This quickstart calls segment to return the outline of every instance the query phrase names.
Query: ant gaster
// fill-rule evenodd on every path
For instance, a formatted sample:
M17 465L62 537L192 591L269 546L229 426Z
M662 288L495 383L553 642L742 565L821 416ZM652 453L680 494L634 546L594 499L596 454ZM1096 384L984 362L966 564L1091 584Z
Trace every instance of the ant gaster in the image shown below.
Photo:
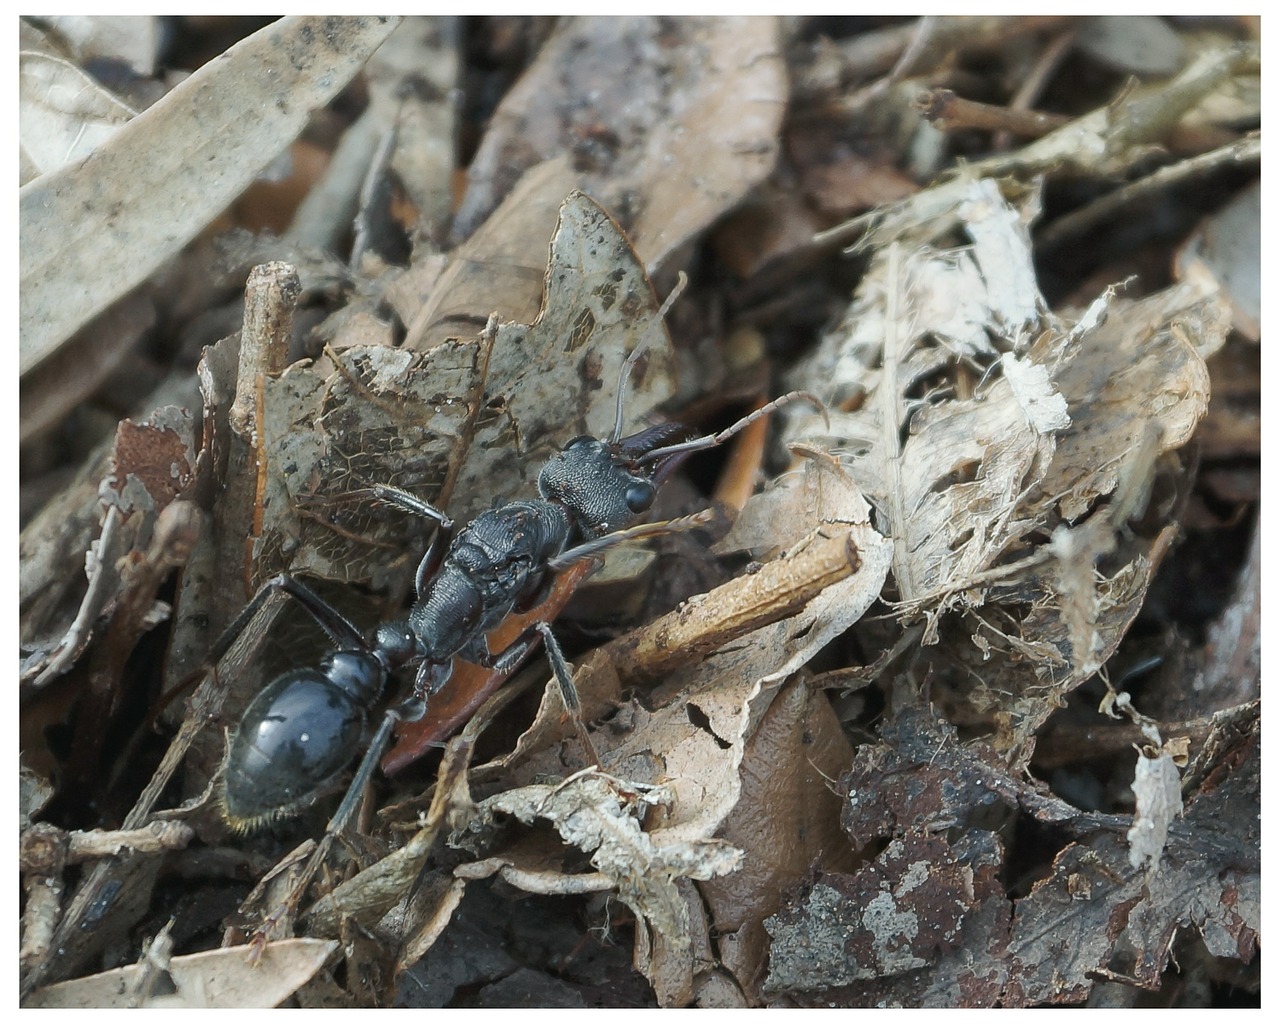
M532 623L504 651L491 652L485 635L510 613L532 610L548 595L555 573L618 542L681 528L677 522L625 529L652 506L660 483L687 454L716 446L786 402L811 395L795 391L764 406L717 434L687 439L691 431L676 423L658 424L623 438L623 391L644 343L642 339L623 365L618 384L615 424L608 439L578 436L547 460L538 477L538 499L509 501L479 515L455 535L453 520L426 502L393 486L375 485L367 490L372 497L434 521L437 530L416 572L416 599L406 619L382 623L367 635L298 579L284 573L266 582L214 648L219 657L274 592L283 591L299 601L338 647L313 666L288 671L267 685L246 708L226 755L223 808L230 825L242 831L302 810L344 771L361 747L370 712L378 705L391 673L410 667L416 670L411 696L387 710L325 835L329 841L344 828L398 721L421 718L431 697L449 681L455 656L506 675L542 640L568 710L574 713L589 757L596 757L581 723L569 665L545 620ZM657 314L659 323L674 294Z

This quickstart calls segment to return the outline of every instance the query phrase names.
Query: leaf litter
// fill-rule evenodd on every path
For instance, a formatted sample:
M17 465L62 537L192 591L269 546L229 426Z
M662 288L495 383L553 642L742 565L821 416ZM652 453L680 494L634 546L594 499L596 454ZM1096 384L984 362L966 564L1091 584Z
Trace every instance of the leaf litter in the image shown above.
M94 813L130 837L161 821L186 829L167 854L142 841L94 855L71 886L57 856L24 867L23 990L34 1000L240 1005L242 1000L340 1006L423 1000L650 1000L662 1005L1037 1005L1186 995L1170 964L1219 985L1256 984L1259 913L1256 545L1200 643L1163 596L1188 522L1220 534L1258 493L1231 465L1258 452L1242 349L1260 334L1249 287L1248 191L1216 219L1192 220L1159 274L1115 254L1074 279L1049 258L1129 204L1254 161L1256 46L1160 21L1079 27L1074 19L925 19L814 47L780 19L493 20L478 34L499 64L527 45L526 63L465 158L454 133L475 114L447 99L477 73L454 19L348 26L390 40L367 65L368 105L349 122L283 240L236 241L239 263L298 268L291 285L250 281L239 315L193 248L175 271L109 309L62 356L100 336L125 353L155 320L213 306L201 364L121 430L23 536L24 778L28 818L54 816L70 850L94 834L56 781L94 788L95 767L117 743L96 725L131 714L126 668L145 634L171 618L164 727L175 733L148 784L121 788ZM465 520L493 503L531 494L545 456L576 434L608 435L622 360L640 343L647 350L627 385L625 431L668 417L723 416L711 393L813 392L826 409L784 408L766 486L725 519L638 559L610 551L608 586L572 575L552 600L562 616L586 728L575 728L540 658L507 684L460 665L447 714L396 745L391 802L347 843L344 873L321 878L296 925L316 940L273 940L264 949L295 964L269 994L238 973L246 940L322 830L324 806L256 838L230 836L211 800L227 728L264 680L318 656L321 640L294 639L288 602L273 601L211 674L201 660L259 583L282 570L301 574L365 626L403 607L430 529L366 498L370 483L394 483ZM963 90L957 56L1000 52L1029 83L1007 108L953 102L935 123L912 106L921 88ZM1131 70L1144 85L1039 118L1023 108L1068 55ZM620 947L574 937L550 973L511 957L554 913L567 900ZM44 411L24 418L24 437L38 437L71 408L42 382L73 323L63 317L31 341L31 389ZM947 134L1034 123L1041 138L936 175ZM725 280L695 274L695 289L659 327L654 283L697 264L713 223ZM197 879L207 935L188 917L171 960L159 919L173 870ZM832 218L870 206L837 185L851 172L884 182L889 203L840 226ZM683 473L663 486L656 519L706 507ZM1129 182L1063 215L1062 178ZM146 250L139 269L173 256L173 235L130 216ZM239 130L219 128L233 177L259 172ZM822 276L845 264L832 245L857 240L853 300ZM321 19L285 19L277 30L322 54ZM1168 42L1159 69L1135 65L1127 35ZM172 137L134 118L99 145ZM308 108L339 79L281 85ZM464 950L479 915L498 956ZM67 580L94 536L88 593ZM121 287L107 275L85 293L102 310ZM871 139L863 149L831 130L834 112ZM763 433L738 437L751 465L766 463ZM693 561L696 588L676 581L675 561ZM135 960L130 980L93 971ZM50 174L93 184L76 162ZM448 177L466 167L462 197L450 199ZM53 705L75 691L79 719ZM54 47L63 76L85 73ZM584 734L601 763L583 768ZM43 738L69 734L70 757Z

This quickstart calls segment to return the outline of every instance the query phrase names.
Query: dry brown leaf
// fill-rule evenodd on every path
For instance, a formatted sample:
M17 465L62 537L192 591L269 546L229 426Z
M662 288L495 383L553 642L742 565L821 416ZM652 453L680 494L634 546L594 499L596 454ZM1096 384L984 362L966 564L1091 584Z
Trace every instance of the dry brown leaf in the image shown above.
M69 165L29 183L20 191L21 277L20 301L21 367L23 374L51 355L78 327L151 274L199 232L303 129L312 111L334 97L394 27L394 18L290 18L271 24L210 63L116 133L98 149L92 162Z
M829 441L877 507L877 521L894 540L893 570L904 624L923 614L926 646L940 642L944 613L959 609L979 623L977 646L948 643L927 658L944 680L961 665L954 699L996 727L1000 749L1027 753L1031 736L1062 694L1083 682L1109 658L1140 605L1152 573L1172 535L1168 529L1133 537L1125 524L1146 512L1156 474L1170 472L1162 458L1188 442L1207 405L1208 379L1203 359L1221 345L1229 322L1220 297L1184 284L1136 301L1117 300L1109 289L1073 324L1046 312L1032 275L1025 221L1038 209L1033 197L1018 214L988 182L970 182L964 203L950 217L973 241L972 248L948 254L926 247L877 253L843 325L791 380L835 404L849 403L853 412L832 414ZM1105 509L1089 537L1075 537L1066 525ZM1034 682L1013 668L1027 660L1036 667ZM817 418L792 412L803 428L817 429ZM934 223L929 235L942 236L944 223ZM934 388L917 398L927 378Z
M651 271L728 209L773 169L787 88L774 18L565 18L496 112L468 172L469 186L455 223L454 238L465 238L487 219L519 174L540 161L567 154L573 158L577 182L612 208L632 211L627 223L643 264Z
M190 553L191 509L184 504L160 519L192 485L196 461L192 420L186 409L167 407L158 410L142 424L121 420L98 493L104 514L100 534L88 548L84 570L89 580L75 617L53 649L33 655L27 661L23 679L40 688L70 668L83 651L95 629L104 630L100 617L104 611L130 599L130 587L140 591L131 598L140 602L132 621L115 624L131 635L115 637L118 659L126 657L138 635L156 623L144 619L168 565L181 564ZM141 570L150 564L160 576L143 583ZM95 738L100 736L100 723L93 724Z
M20 185L40 175L83 159L135 115L135 111L75 65L61 58L41 53L24 52L19 55L19 129Z
M171 1008L268 1008L276 1006L307 982L338 947L337 942L313 939L292 939L266 944L259 963L250 963L249 946L231 947L171 958L167 968L177 998L165 996L153 1005ZM37 989L23 1005L30 1007L75 1009L106 1008L125 1008L133 1004L134 986L142 968L138 964ZM141 1005L152 1005L147 999Z
M405 315L414 304L414 297L400 294L401 314L408 326L403 347L423 351L452 338L476 335L494 312L504 321L532 322L541 310L546 277L546 242L553 233L565 198L576 186L576 179L566 159L558 158L540 163L523 174L504 200L471 236L450 252L446 269L424 282L430 289L417 298L417 308L411 317Z
M801 680L792 681L779 693L746 745L740 769L742 784L740 800L718 834L745 853L740 870L698 885L712 918L718 959L731 972L742 991L756 993L765 971L769 948L763 920L778 910L784 893L810 875L816 866L828 871L851 868L852 858L839 828L840 796L834 791L832 780L849 764L851 749L828 700Z

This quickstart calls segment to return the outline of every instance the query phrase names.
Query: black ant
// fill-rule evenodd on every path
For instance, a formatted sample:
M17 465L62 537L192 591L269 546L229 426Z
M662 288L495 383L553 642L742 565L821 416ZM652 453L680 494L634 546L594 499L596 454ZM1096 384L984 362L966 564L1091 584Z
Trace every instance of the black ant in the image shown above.
M382 623L367 635L298 579L284 573L266 582L216 645L215 658L226 651L268 598L278 590L296 598L338 647L314 666L290 670L267 685L245 709L226 757L222 799L225 818L242 831L299 811L315 800L348 765L360 748L368 720L393 672L410 667L416 670L411 696L388 709L291 900L295 900L353 811L398 722L421 719L430 698L449 681L455 657L508 675L541 639L567 708L574 716L589 757L599 760L581 723L571 669L546 621L534 622L500 653L489 650L486 634L511 613L530 611L547 598L556 572L620 542L682 528L681 521L626 528L653 505L659 485L687 454L716 446L796 397L818 402L804 391L783 395L716 434L689 439L686 426L662 423L623 438L623 391L644 343L643 338L621 367L614 424L608 439L578 436L547 460L538 477L538 499L509 501L479 515L455 536L453 520L427 502L393 486L377 485L367 489L369 496L434 521L437 530L416 572L416 599L406 619Z

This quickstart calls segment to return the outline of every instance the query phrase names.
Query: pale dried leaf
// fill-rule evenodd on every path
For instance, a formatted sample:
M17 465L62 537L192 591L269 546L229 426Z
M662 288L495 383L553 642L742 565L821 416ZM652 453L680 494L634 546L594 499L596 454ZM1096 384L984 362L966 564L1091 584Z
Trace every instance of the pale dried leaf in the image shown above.
M662 705L615 750L620 758L647 759L658 779L668 778L678 798L659 833L691 840L712 835L736 804L740 793L739 768L745 742L772 701L779 684L862 616L880 594L888 569L891 545L870 526L865 501L846 473L825 459L809 460L802 478L786 478L772 491L752 499L780 511L786 508L798 520L819 501L817 520L850 525L861 562L857 573L825 590L796 616L752 632L694 666L673 674L653 697Z
M308 981L338 947L338 942L313 939L292 939L266 944L260 963L250 963L248 946L227 947L170 959L169 972L182 1007L236 1008L268 1008L276 1006ZM37 989L23 1004L29 1007L80 1009L97 1008L123 1008L128 1007L140 966L134 965Z
M311 112L336 95L396 24L394 18L289 18L265 27L207 65L113 135L90 162L67 165L24 186L20 192L20 365L24 373L52 354L82 324L164 264L226 206L304 127Z
M511 187L516 175L540 161L570 153L575 159L576 182L612 208L638 210L630 231L643 264L652 270L731 207L772 170L778 147L778 135L786 99L786 79L775 18L687 18L668 21L650 17L564 19L499 107L468 172L468 188L455 222L454 237L466 237L484 220Z
M1075 345L1061 353L1061 362L1050 374L1072 412L1073 428L1059 437L1056 455L1041 483L1047 494L1060 496L1058 506L1063 519L1078 521L1098 499L1150 473L1157 456L1185 445L1208 408L1209 376L1203 360L1223 344L1230 321L1230 309L1220 296L1181 284L1132 302L1112 301L1105 321L1075 339ZM1051 364L1056 343L1045 337L1034 346L1031 358Z
M980 269L969 252L960 251L933 255L920 254L908 262L909 293L912 298L912 317L923 329L960 354L971 356L990 355L994 352L988 328L991 320L986 291Z
M494 815L512 815L528 825L541 818L552 823L566 841L591 854L591 862L598 870L614 879L623 892L635 895L650 885L660 887L677 877L710 878L735 869L741 854L727 844L714 840L654 842L654 837L641 829L636 813L647 808L665 806L672 801L671 793L652 787L638 789L602 773L588 770L555 785L531 785L501 793L477 804L467 830L476 831L494 826Z
M547 239L554 234L565 198L576 186L576 178L567 159L557 158L536 165L521 176L502 203L466 241L450 251L444 271L427 279L429 287L412 317L405 315L413 299L401 295L402 315L408 325L404 347L423 352L447 340L476 333L495 312L500 319L531 323L538 316L544 300L547 265Z
M1023 411L1028 423L1040 434L1064 430L1071 426L1071 420L1067 410L1067 403L1051 382L1046 368L1011 353L1005 353L1000 357L1001 368L1013 391L1014 396Z
M1056 588L1061 617L1066 627L1072 657L1078 672L1091 674L1101 666L1098 656L1101 639L1097 630L1100 597L1095 577L1097 560L1114 548L1114 538L1103 520L1094 520L1074 530L1064 525L1057 526L1050 538L1049 549L1057 560Z
M1039 214L1038 193L1033 192L1023 209L1016 210L1005 201L996 182L990 179L980 179L973 182L957 212L973 242L972 255L985 284L985 301L991 311L987 321L1005 339L1016 340L1037 323L1045 304L1038 287L1033 261L1028 226Z
M1166 844L1169 825L1182 812L1181 783L1179 771L1171 756L1164 752L1152 756L1139 752L1132 787L1136 801L1133 827L1126 833L1130 844L1129 862L1134 868L1146 867L1149 872L1156 871Z
M19 136L20 158L28 169L19 180L22 185L37 176L82 159L97 148L135 115L135 111L69 61L44 54L25 52L19 55Z

